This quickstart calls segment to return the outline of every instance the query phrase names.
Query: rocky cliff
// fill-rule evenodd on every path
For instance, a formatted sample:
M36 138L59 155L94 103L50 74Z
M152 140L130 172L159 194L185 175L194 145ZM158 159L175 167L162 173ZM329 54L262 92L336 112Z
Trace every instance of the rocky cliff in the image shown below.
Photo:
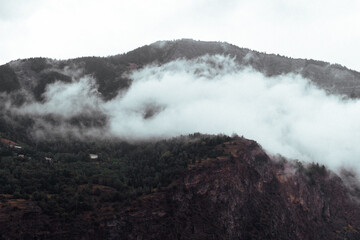
M234 138L216 147L221 153L216 157L197 160L175 181L171 185L127 203L116 203L111 206L107 205L78 215L76 219L66 220L48 216L30 202L23 200L17 203L7 203L7 207L2 206L0 222L0 239L111 239L360 239L360 217L359 191L346 187L344 181L335 174L318 165L303 166L300 162L289 162L279 157L269 157L256 142L242 138Z
M353 199L340 178L315 165L304 168L289 163L272 161L266 154L255 142L243 139L237 139L225 144L225 150L230 156L222 156L215 160L210 160L199 165L190 170L170 189L140 199L129 208L121 212L118 218L106 223L111 238L130 239L360 239L360 205Z

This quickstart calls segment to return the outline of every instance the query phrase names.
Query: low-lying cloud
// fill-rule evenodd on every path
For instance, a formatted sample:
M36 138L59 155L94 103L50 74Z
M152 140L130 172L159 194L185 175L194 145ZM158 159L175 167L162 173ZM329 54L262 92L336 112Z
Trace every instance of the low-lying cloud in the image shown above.
M155 138L164 138L197 132L211 134L237 134L257 141L270 153L275 154L279 153L289 158L318 162L335 169L342 166L356 168L360 173L360 102L356 100L345 100L339 96L329 95L299 75L291 74L274 77L268 77L250 68L240 68L232 58L223 56L207 56L192 60L177 60L161 66L151 65L130 73L129 77L134 81L126 92L119 93L117 97L107 102L103 101L96 90L95 81L89 76L70 84L58 82L48 86L44 103L34 103L12 110L18 114L24 114L37 117L51 114L64 121L80 115L93 116L97 114L106 116L107 122L106 126L101 128L92 127L89 131L70 129L76 127L67 123L61 123L58 131L54 130L54 133L75 132L77 137L85 137L101 135L103 137L116 137L133 140Z

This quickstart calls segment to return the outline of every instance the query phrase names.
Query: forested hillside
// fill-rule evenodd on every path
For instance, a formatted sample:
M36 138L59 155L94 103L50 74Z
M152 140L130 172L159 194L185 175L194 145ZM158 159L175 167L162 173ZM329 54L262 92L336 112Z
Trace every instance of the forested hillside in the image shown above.
M122 142L84 143L61 145L38 146L37 150L17 145L10 147L5 145L11 143L3 140L0 162L0 238L5 239L80 239L139 239L210 239L325 239L359 239L360 207L356 201L360 197L358 187L348 189L347 182L334 175L324 167L317 164L305 165L299 162L290 162L282 158L271 160L256 142L237 137L209 136L195 134L169 140L131 144ZM353 181L352 173L347 173L346 179ZM81 153L75 149L82 149Z
M357 112L360 93L360 74L337 64L305 59L294 59L273 54L266 54L220 42L206 42L183 39L174 41L159 41L123 54L106 57L84 57L66 60L39 58L16 60L0 67L0 239L300 239L360 239L360 186L357 175ZM291 161L278 152L295 156ZM255 140L267 146L265 151Z

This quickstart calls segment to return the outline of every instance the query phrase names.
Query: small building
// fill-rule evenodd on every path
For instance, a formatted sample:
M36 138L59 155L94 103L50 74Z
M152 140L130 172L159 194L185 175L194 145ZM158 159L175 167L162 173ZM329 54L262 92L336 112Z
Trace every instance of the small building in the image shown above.
M8 139L2 138L1 137L1 142L10 146L14 146L18 144L16 143L15 142Z
M53 162L53 158L45 157L45 160L48 162Z
M98 159L98 155L96 154L89 154L90 159L94 159L92 160L97 159Z
M19 159L20 158L24 158L26 156L23 154L18 154Z

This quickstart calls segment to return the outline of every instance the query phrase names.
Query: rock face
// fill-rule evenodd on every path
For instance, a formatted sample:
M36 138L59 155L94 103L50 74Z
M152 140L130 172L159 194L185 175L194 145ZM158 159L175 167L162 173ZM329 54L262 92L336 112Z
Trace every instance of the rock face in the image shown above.
M190 170L171 188L142 198L134 203L128 208L118 213L116 218L105 223L109 239L360 239L360 205L350 199L349 192L344 186L340 178L332 175L320 167L315 167L307 169L298 168L288 163L281 163L272 161L255 142L241 139L226 144L225 149L231 156L218 157L218 160L206 162Z
M118 202L111 206L92 206L93 210L78 214L74 220L67 216L47 216L35 201L0 195L0 239L260 239L360 239L360 191L357 185L352 183L351 189L347 188L341 178L317 165L305 167L298 163L290 163L282 159L276 161L267 155L256 142L240 138L235 138L216 147L224 154L205 159L190 159L194 162L172 185L127 203ZM22 118L11 114L7 107L10 101L15 107L31 102L46 102L44 94L49 85L57 82L70 83L89 75L94 77L94 87L105 102L114 98L121 91L125 91L133 84L126 74L129 70L141 68L149 64L163 64L179 58L191 59L206 55L230 55L240 67L250 67L267 76L275 76L291 73L298 74L311 80L329 93L346 95L348 97L360 97L360 73L335 64L305 59L293 59L272 54L265 54L224 43L214 42L203 42L184 39L176 41L159 42L136 49L128 53L105 58L89 57L62 61L40 58L14 61L0 67L0 131L18 141L30 144L34 143L27 131L36 121L32 118ZM80 126L80 130L94 127L107 128L107 116L97 112L91 112L84 115L76 115L64 123L74 126ZM150 108L144 111L144 119L150 119L158 109ZM57 118L48 114L42 121L60 125Z
M103 207L80 214L74 219L66 219L47 215L31 200L10 200L0 208L0 239L171 239L360 239L360 195L346 187L342 179L336 175L317 165L305 167L298 163L293 163L282 160L274 160L268 156L256 142L242 138L233 138L228 142L216 146L220 155L198 161L189 166L182 176L169 186L125 204L121 203L114 208Z

